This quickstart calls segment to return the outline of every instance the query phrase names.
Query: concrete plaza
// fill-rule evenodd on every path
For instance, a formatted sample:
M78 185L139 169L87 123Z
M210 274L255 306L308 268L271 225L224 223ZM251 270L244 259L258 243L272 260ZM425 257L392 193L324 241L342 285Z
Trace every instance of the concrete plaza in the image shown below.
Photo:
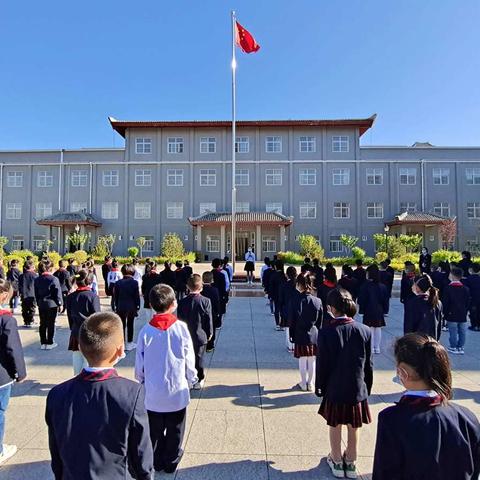
M325 422L317 413L320 400L312 394L291 389L299 380L296 360L284 349L285 333L274 331L274 323L263 298L233 297L230 302L229 309L214 352L207 355L207 375L204 390L194 393L189 409L184 458L176 475L157 474L157 478L217 480L241 479L276 480L317 480L331 478L325 458L329 451L328 432ZM37 330L20 329L28 367L28 380L15 386L7 416L6 443L15 443L20 451L0 469L0 478L4 480L51 479L47 434L44 418L45 401L48 389L72 376L71 355L67 350L69 332L65 316L61 316L57 336L59 347L52 351L40 351ZM383 352L375 357L374 386L370 402L374 423L362 429L358 465L363 479L370 478L375 441L377 413L399 398L402 388L391 381L395 373L391 345L394 337L401 334L403 308L397 299L393 299L387 327L383 331ZM468 331L466 355L453 357L455 400L480 414L480 369L480 334ZM135 352L130 352L118 368L121 375L132 378ZM138 331L146 319L142 311L136 325ZM104 308L108 308L106 299L102 299Z

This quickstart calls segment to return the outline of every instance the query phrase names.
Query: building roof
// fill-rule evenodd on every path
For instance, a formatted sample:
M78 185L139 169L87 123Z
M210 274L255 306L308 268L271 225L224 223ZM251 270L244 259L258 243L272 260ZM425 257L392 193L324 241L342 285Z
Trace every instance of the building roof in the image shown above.
M235 215L236 224L267 225L274 225L276 226L283 225L287 226L293 223L293 217L288 217L276 212L240 212ZM194 226L217 225L228 225L232 223L232 214L228 212L219 213L213 212L208 212L196 217L189 217L190 224Z
M37 225L53 226L76 225L80 225L98 227L102 226L102 222L93 215L94 214L83 212L62 212L37 220Z
M359 119L339 119L323 120L319 119L303 120L237 120L236 127L334 127L354 127L359 128L360 136L371 128L376 118L376 114L367 118ZM205 121L201 120L185 121L124 121L118 120L113 117L108 117L110 123L113 129L118 132L121 136L125 137L126 129L131 128L220 128L218 127L230 128L233 123L229 120L209 120Z
M412 224L421 224L426 226L431 225L440 225L452 219L448 217L443 217L435 214L423 212L405 212L395 216L394 220L386 223L386 225L390 226Z

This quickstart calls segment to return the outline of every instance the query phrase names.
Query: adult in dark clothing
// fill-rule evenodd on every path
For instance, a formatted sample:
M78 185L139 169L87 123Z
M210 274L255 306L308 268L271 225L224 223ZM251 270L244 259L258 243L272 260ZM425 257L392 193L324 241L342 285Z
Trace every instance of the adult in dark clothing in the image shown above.
M356 267L353 272L353 277L357 280L359 291L365 281L367 276L366 271L363 267L363 262L360 258L355 260Z
M353 276L353 269L347 264L342 265L342 275L338 282L338 285L349 292L355 302L358 295L358 284L357 280Z
M34 282L38 275L34 270L34 261L30 260L24 263L24 270L19 279L19 292L21 300L22 315L25 327L32 327L34 323L34 318L36 307L34 284Z
M421 253L419 257L419 269L422 274L425 273L430 275L431 269L432 258L428 251L428 248L424 247L423 247L421 251Z
M280 286L279 293L280 324L281 327L286 330L286 347L289 352L293 352L293 345L290 340L290 334L289 330L291 326L289 316L290 307L292 303L296 301L297 298L300 294L296 287L297 269L293 266L289 266L286 271L287 281Z
M108 284L108 275L112 268L112 260L111 256L107 255L105 258L101 268L102 270L102 275L104 282L106 295L110 297L107 286Z
M144 308L149 311L148 316L149 320L153 315L151 307L149 298L150 292L154 286L165 282L162 282L161 275L157 273L156 268L156 263L152 261L146 264L144 276L143 274L142 278L141 291L143 296L144 304Z
M58 313L61 309L63 304L63 298L59 281L52 273L53 265L51 261L47 259L39 263L38 269L39 275L34 281L34 287L36 302L38 306L39 310L40 323L39 330L41 349L46 350L50 350L59 346L54 342L55 330L55 324Z
M19 278L22 272L18 268L18 264L19 264L18 260L14 259L10 261L9 268L7 272L6 278L10 283L13 289L13 294L10 300L9 304L11 309L14 314L17 307L19 299Z
M215 344L216 334L216 330L220 325L220 296L217 288L213 284L213 276L212 272L208 271L203 273L202 277L203 285L201 295L209 299L210 299L212 311L212 321L213 325L212 334L210 339L207 344L207 352L213 351Z
M165 262L164 263L164 268L160 273L161 284L162 283L168 285L173 289L175 290L176 284L176 278L175 273L173 270L172 272L171 263L167 261Z
M228 295L227 285L224 271L222 268L222 263L221 259L217 258L212 260L213 285L217 288L220 296L220 317L219 319L220 325L219 329L222 326L223 316L226 312L226 307L227 303Z
M279 331L283 331L283 328L280 323L280 302L279 297L280 289L287 280L285 275L283 262L276 260L276 266L275 271L272 275L270 279L270 290L271 298L273 302L274 306L274 316L276 324L276 329Z
M66 302L67 295L71 291L75 276L72 277L66 269L66 260L59 260L59 267L53 274L59 281L61 287L63 302L63 309L61 313L64 313L67 307Z
M189 276L188 274L188 270L185 270L181 261L177 261L175 265L177 269L174 271L175 277L175 289L177 301L181 299L186 295L187 291L187 281Z
M443 346L427 335L409 334L397 340L394 348L399 378L406 391L398 403L385 409L379 414L372 480L470 480L477 479L480 472L480 425L475 415L467 409L449 401L452 397L451 371L448 357Z
M458 262L457 266L462 269L464 278L469 276L469 270L471 267L473 263L471 256L471 253L468 251L462 251L461 256L462 254L462 260L459 261L461 262Z
M470 292L471 299L470 306L470 317L471 325L468 329L475 331L480 331L480 263L473 263L470 269L470 276L464 280L464 284L469 288Z

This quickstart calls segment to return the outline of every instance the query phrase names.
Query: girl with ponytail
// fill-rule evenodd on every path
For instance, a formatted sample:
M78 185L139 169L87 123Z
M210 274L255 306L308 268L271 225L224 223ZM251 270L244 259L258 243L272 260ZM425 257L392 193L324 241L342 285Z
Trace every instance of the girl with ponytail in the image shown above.
M376 445L372 480L410 479L409 480L477 479L480 472L480 424L474 414L464 407L455 404L449 401L452 396L452 381L449 357L444 347L433 338L425 334L409 333L396 341L394 348L397 367L397 374L406 391L398 403L379 413Z

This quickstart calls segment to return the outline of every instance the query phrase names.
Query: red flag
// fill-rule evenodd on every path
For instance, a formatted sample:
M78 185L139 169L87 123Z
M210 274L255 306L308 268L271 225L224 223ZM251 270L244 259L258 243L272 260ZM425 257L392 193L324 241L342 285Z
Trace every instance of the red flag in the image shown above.
M249 31L248 31L236 21L236 44L246 53L253 53L259 51L260 47L257 43L254 38Z

